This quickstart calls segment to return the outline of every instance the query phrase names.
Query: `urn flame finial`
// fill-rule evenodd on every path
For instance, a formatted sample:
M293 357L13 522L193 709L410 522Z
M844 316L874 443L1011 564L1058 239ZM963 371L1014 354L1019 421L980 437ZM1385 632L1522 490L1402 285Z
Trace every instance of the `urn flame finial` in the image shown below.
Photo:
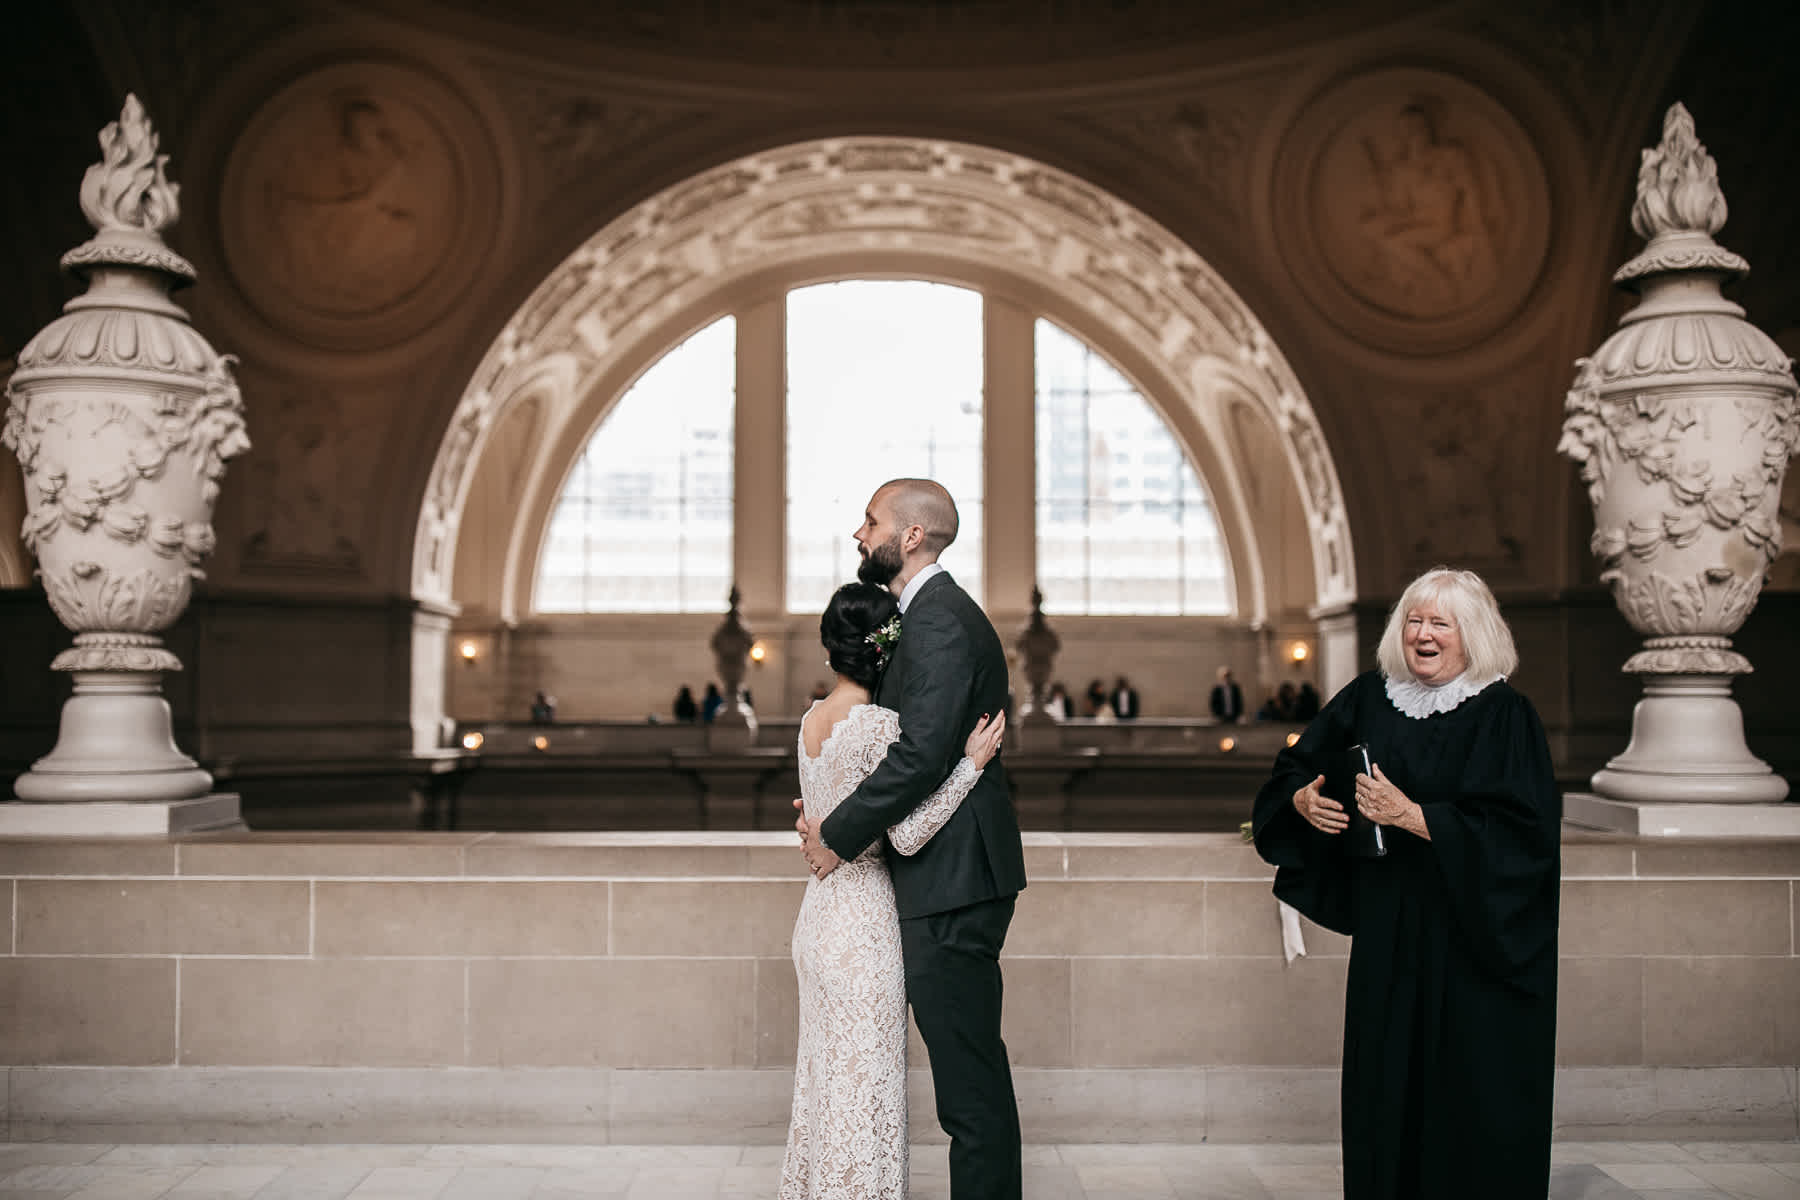
M1632 214L1633 228L1647 240L1669 233L1702 233L1708 236L1718 233L1727 219L1727 205L1718 181L1716 163L1698 139L1692 117L1684 105L1676 101L1665 114L1662 142L1657 147L1644 149L1638 178L1637 197Z
M135 94L128 94L118 121L109 123L99 134L103 160L87 168L80 191L80 202L85 215L99 233L126 231L160 237L161 231L179 219L178 186L167 179L164 171L169 155L156 153L160 140Z

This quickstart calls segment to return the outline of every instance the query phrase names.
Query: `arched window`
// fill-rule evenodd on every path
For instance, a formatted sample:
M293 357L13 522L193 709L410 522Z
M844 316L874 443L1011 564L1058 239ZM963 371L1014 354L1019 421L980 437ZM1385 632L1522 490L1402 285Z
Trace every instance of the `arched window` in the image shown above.
M619 401L590 438L566 482L551 519L540 557L533 606L539 612L716 612L722 608L732 580L736 321L726 316L694 334L655 363Z
M1036 322L1036 450L1037 573L1046 611L1061 614L1226 614L1232 611L1230 566L1208 494L1173 433L1144 397L1114 368L1085 343L1049 321Z
M790 291L787 306L787 607L792 612L820 612L834 588L854 578L859 558L852 538L874 488L890 478L913 476L935 478L949 489L958 504L961 531L941 561L974 598L982 597L983 467L983 310L978 292L919 281L851 280Z

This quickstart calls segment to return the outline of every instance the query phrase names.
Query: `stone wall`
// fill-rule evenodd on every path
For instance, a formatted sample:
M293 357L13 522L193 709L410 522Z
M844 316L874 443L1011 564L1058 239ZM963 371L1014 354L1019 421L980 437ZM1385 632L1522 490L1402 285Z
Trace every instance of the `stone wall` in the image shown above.
M788 936L804 887L788 834L218 835L176 841L0 842L0 902L9 936L0 959L0 1122L11 1140L577 1140L587 1142L779 1142L785 1131L798 1012ZM1008 944L1006 1031L1031 1142L1332 1139L1347 940L1307 927L1308 956L1285 965L1268 870L1235 836L1027 835L1030 877ZM1653 843L1571 834L1565 845L1557 1119L1560 1136L1790 1138L1799 1133L1800 959L1794 952L1800 843ZM936 1138L925 1070L913 1070L914 1136Z

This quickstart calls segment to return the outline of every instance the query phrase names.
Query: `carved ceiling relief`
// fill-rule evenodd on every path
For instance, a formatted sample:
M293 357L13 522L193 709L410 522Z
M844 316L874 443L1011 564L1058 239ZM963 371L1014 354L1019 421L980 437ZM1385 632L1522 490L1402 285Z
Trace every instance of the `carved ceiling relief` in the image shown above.
M271 132L267 165L253 182L271 281L303 304L340 317L383 311L423 283L444 250L459 198L452 177L451 151L444 137L415 105L372 88L338 89L287 115Z
M1520 416L1542 401L1524 388L1497 388L1403 394L1387 423L1396 442L1392 456L1393 494L1405 497L1413 537L1406 547L1408 567L1423 568L1448 560L1498 574L1524 566L1534 518L1530 500L1536 491L1527 485L1544 450L1535 423Z
M1252 141L1251 124L1241 101L1193 97L1150 107L1072 114L1067 118L1072 124L1132 148L1137 153L1159 162L1194 188L1210 220L1242 221L1244 200L1241 190L1246 154Z
M128 4L81 4L81 15L115 78L144 80L140 92L152 104L163 130L185 130L193 124L194 104L252 47L271 43L302 20L289 0L269 0L250 5L230 0L135 0Z
M380 436L386 421L370 416L382 407L332 389L332 385L266 375L245 386L256 398L257 446L246 459L241 503L246 534L241 551L245 570L260 568L321 574L361 574L364 563L362 526L363 498L370 495Z
M652 0L572 5L563 0L514 0L506 6L512 22L594 40L625 50L686 59L699 69L714 62L776 70L828 62L845 68L923 62L954 69L990 70L1002 66L1045 66L1182 47L1195 57L1231 60L1237 37L1290 29L1295 39L1343 6L1330 0L1293 0L1257 5L1206 0L1009 0L927 4L912 0L771 0L734 4L711 0ZM1358 18L1375 25L1429 7L1423 0L1361 0ZM450 5L491 16L491 0L441 0Z
M1335 193L1317 211L1327 233L1324 244L1333 266L1353 290L1370 303L1408 317L1431 318L1463 310L1485 297L1494 285L1506 225L1509 219L1489 154L1454 131L1449 104L1442 95L1420 93L1404 101L1383 106L1345 130L1320 168L1325 190Z
M463 99L426 71L386 61L342 61L308 74L269 99L237 136L225 167L220 232L230 273L251 305L269 324L310 344L343 349L374 349L422 332L459 301L458 288L472 279L499 232L501 173L485 130Z
M512 76L497 74L490 77L516 115L529 141L555 181L563 181L606 167L610 161L706 117L705 109L682 105L645 103L627 99L537 87L509 95Z
M1194 356L1212 354L1234 366L1279 429L1300 484L1313 541L1319 603L1332 603L1355 594L1354 569L1341 490L1317 420L1289 366L1241 301L1190 247L1104 191L1041 164L987 147L903 139L863 138L804 143L747 157L686 181L623 214L565 261L521 307L479 365L440 446L415 542L414 587L420 596L447 596L468 479L485 452L497 401L514 394L535 363L566 354L588 376L642 338L655 321L756 270L841 253L896 248L992 265L1049 288L1107 323L1148 356L1168 362L1172 379L1190 382Z
M1548 184L1536 152L1518 124L1491 98L1459 79L1426 70L1379 71L1329 88L1294 122L1274 180L1277 238L1301 288L1325 317L1359 340L1407 355L1450 352L1498 330L1514 315L1537 279L1549 241Z
M1639 0L1585 0L1581 4L1560 0L1514 0L1481 13L1473 28L1474 35L1497 42L1512 44L1541 59L1549 76L1563 82L1587 102L1577 106L1579 111L1605 110L1605 105L1593 105L1592 100L1615 98L1623 80L1639 67L1644 38L1658 27L1652 7Z

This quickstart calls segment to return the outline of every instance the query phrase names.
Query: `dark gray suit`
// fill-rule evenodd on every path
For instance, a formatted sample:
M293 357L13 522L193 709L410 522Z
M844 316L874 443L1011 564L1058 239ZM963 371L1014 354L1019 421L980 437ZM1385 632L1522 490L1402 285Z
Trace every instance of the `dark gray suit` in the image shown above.
M908 1000L930 1057L940 1123L951 1138L950 1164L953 1200L1018 1200L1020 1193L1020 1131L1007 1054L1001 1036L1002 982L998 960L1017 895L1026 885L1021 839L1001 760L995 757L949 822L915 856L888 855L901 923ZM953 769L978 718L1003 712L1009 693L1004 649L986 616L946 572L923 583L901 619L901 634L875 698L899 713L900 735L881 764L821 823L820 840L848 862L931 795Z

